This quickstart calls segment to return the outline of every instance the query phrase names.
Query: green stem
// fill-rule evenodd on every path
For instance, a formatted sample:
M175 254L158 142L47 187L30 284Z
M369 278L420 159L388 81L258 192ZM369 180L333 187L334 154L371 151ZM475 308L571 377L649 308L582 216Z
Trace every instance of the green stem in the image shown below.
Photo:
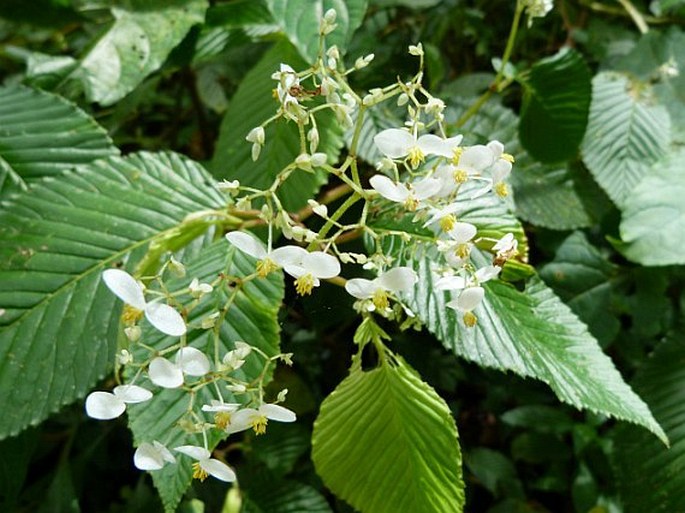
M647 23L642 15L632 3L630 0L617 0L631 17L641 34L646 34L649 30Z
M318 239L324 239L326 235L334 225L337 220L355 203L361 199L361 196L355 192L331 215L329 219L319 232ZM311 251L316 248L318 242L315 240L310 243L307 250Z
M522 14L524 10L523 2L518 1L504 53L502 57L500 68L495 78L489 87L476 101L454 124L457 128L462 126L479 111L482 106L486 103L495 92L500 92L503 80L505 68L511 58Z

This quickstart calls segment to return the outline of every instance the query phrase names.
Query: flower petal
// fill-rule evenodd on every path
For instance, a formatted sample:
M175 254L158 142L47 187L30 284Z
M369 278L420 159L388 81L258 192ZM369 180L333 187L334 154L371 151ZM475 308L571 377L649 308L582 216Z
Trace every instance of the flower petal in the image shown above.
M116 397L126 403L133 404L147 401L153 397L152 392L142 387L134 385L121 385L114 388L113 392Z
M341 271L340 263L335 256L319 251L315 251L307 254L303 259L302 264L304 268L311 273L315 278L328 279L339 275Z
M348 280L345 285L345 290L354 297L360 299L367 299L373 296L378 287L378 282L375 280L370 280L362 278L354 278Z
M296 422L296 414L292 411L282 406L275 404L264 404L259 408L259 412L265 416L269 419L281 422Z
M412 268L408 267L396 267L398 268L393 268L379 276L378 281L385 289L395 292L402 292L411 291L418 280L418 276Z
M404 184L396 184L389 178L383 175L374 175L369 181L372 188L385 198L391 201L398 202L404 202L410 193Z
M381 131L374 138L374 142L378 148L383 154L392 159L401 158L407 155L410 148L416 144L416 140L413 135L405 130L392 128Z
M458 290L466 288L466 281L463 277L459 276L444 276L437 280L434 286L435 290L443 291L448 290Z
M466 148L460 156L458 167L460 169L464 169L468 171L482 172L485 169L494 163L495 159L491 149L483 145L477 145Z
M455 303L458 310L465 311L470 311L476 308L482 301L484 297L484 289L481 287L469 287L471 288L464 289Z
M287 245L276 249L271 252L270 257L275 263L282 267L291 264L299 264L308 253L304 248L293 245Z
M146 303L141 286L129 273L119 269L107 269L102 274L103 281L110 290L118 297L126 303L140 310L144 310Z
M161 451L157 447L152 444L144 442L136 450L134 454L134 464L138 469L146 471L158 470L164 467L167 461Z
M211 400L209 405L206 404L202 406L202 411L209 412L227 412L231 413L236 411L240 407L240 403L225 403L219 400Z
M145 315L149 322L157 329L163 333L172 336L182 336L187 330L185 322L180 314L172 307L166 304L153 302L149 303L145 306Z
M230 423L226 428L226 432L230 434L246 430L250 428L253 421L260 417L260 413L256 410L252 408L245 408L237 411L231 415Z
M188 445L184 445L173 448L175 451L179 452L197 460L206 460L210 458L211 454L208 450L203 447Z
M477 232L477 228L473 225L469 223L457 222L449 233L449 236L456 242L461 244L469 241L475 236Z
M506 178L510 173L512 169L512 164L508 161L500 159L501 160L496 161L492 167L491 172L492 179L496 183L500 182Z
M482 283L490 280L496 277L501 271L501 267L495 266L490 265L490 266L483 267L477 270L475 274L475 277L478 283Z
M200 460L200 467L215 478L225 482L232 482L236 480L236 475L233 470L224 463L216 459L212 459Z
M100 391L90 393L86 399L85 406L86 412L89 417L100 420L108 420L116 418L123 414L126 408L126 404L112 393Z
M184 380L181 368L162 357L155 357L150 363L148 370L148 376L153 383L164 388L177 388L183 385Z
M419 137L416 144L422 151L426 155L437 155L449 158L453 157L453 152L452 147L447 145L445 140L438 136L433 134L426 134Z
M428 198L439 192L442 188L442 183L439 179L431 178L425 178L425 179L415 182L412 184L414 192L414 196L419 200L423 200Z
M492 152L495 159L499 159L503 153L504 151L504 146L500 141L494 140L492 141L491 141L486 145L490 150Z
M267 254L266 250L262 242L252 235L245 232L235 231L226 234L226 239L239 250L257 259L263 259Z
M204 376L210 371L211 367L210 361L202 351L192 347L184 347L177 351L175 359L176 365L180 367L183 373L192 376Z

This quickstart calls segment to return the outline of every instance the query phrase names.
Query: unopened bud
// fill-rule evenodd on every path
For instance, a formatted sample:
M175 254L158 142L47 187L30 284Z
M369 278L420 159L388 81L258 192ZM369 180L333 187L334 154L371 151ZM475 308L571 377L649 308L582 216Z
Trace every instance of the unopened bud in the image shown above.
M263 127L259 126L252 129L248 134L245 139L249 142L255 143L256 144L263 145L265 141L265 132Z

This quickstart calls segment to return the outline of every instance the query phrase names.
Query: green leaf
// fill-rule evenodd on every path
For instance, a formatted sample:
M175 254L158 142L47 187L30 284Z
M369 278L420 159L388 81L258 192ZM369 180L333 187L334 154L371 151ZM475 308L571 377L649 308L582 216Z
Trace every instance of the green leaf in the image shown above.
M288 479L279 479L269 472L262 472L250 478L245 489L245 506L241 513L333 513L325 497L312 486Z
M368 163L373 165L383 157L373 140L374 136L385 129L399 126L403 123L393 115L392 110L381 104L366 110L362 122L356 153L359 157ZM345 134L345 142L348 147L351 145L354 133L354 127L350 127Z
M522 376L535 378L547 383L561 400L578 408L587 409L644 426L666 443L665 435L645 404L624 381L612 362L602 351L583 323L552 292L539 278L535 277L528 281L523 291L496 279L483 285L486 291L484 302L474 311L479 320L475 328L467 328L454 310L446 306L453 294L434 291L432 266L438 257L434 248L417 248L415 244L406 253L398 242L395 248L395 255L405 255L402 262L411 266L419 273L419 281L413 293L406 296L409 306L446 347L461 356L482 366L512 371ZM471 254L479 267L489 263L482 255Z
M623 208L633 189L649 172L651 166L665 154L670 142L670 122L667 110L654 102L649 85L631 82L626 76L615 73L601 73L593 79L593 98L587 132L582 147L583 161L599 184L619 208Z
M343 54L354 31L360 26L366 12L367 0L267 0L267 4L274 18L282 28L286 35L307 62L312 63L316 60L319 44L319 27L324 13L333 7L337 14L336 22L337 28L325 38L327 47L336 45Z
M399 357L396 361L387 357L380 366L370 371L362 371L359 354L354 361L349 375L322 404L319 416L314 425L312 458L318 473L333 492L362 512L393 513L400 511L443 512L460 512L465 502L461 474L461 458L456 427L447 404Z
M210 27L239 28L250 26L274 25L274 21L268 9L264 0L236 0L229 3L223 3L211 6L207 11L206 16L206 25Z
M276 83L270 78L272 73L278 70L280 63L288 63L295 69L307 66L288 42L280 42L271 48L245 77L231 100L222 122L219 138L211 166L214 174L219 178L238 179L243 185L264 189L270 187L278 174L300 154L300 141L297 126L282 119L266 127L266 143L258 160L254 163L251 158L251 144L244 140L249 131L260 125L276 113L278 106L271 93ZM279 198L287 210L294 211L306 204L307 199L312 198L327 179L323 173L309 173L297 169L279 189ZM319 151L327 153L330 158L336 158L342 145L341 133L333 115L329 112L323 112L316 117L321 140Z
M524 97L519 127L519 132L522 145L533 157L542 162L560 162L574 157L583 138L588 121L591 96L591 76L589 68L580 53L567 47L561 50L554 56L540 60L531 67L528 78L524 82Z
M269 278L249 281L237 293L220 329L219 348L220 356L234 348L235 341L244 340L272 357L279 352L279 328L277 317L284 291L282 276L275 272ZM134 436L135 444L157 440L162 441L169 447L184 445L202 445L202 435L186 433L177 425L187 411L189 399L188 393L178 389L163 389L150 404L129 406L129 426ZM187 288L191 278L197 278L202 282L211 282L219 273L238 278L254 273L255 260L232 247L224 238L202 249L190 260L184 262L187 268L187 277L167 282L169 291L179 291ZM174 512L191 482L192 462L189 458L177 458L177 464L152 473L153 480L159 492L167 512ZM221 285L219 292L206 297L191 313L188 319L189 324L198 324L202 318L223 307L232 291ZM204 351L210 359L214 359L213 330L196 330L189 331L187 344ZM246 381L257 380L263 369L263 360L253 353L235 376ZM145 344L161 350L172 345L176 341L151 328L144 333ZM212 399L217 399L213 390L204 387L196 396L194 404L206 404ZM134 354L135 361L143 361L150 353L140 348ZM209 444L211 449L219 442L221 435L214 432ZM224 398L227 402L236 402L227 392Z
M100 127L91 117L71 103L55 95L19 86L0 87L0 188L0 194L11 189L26 188L27 181L45 176L58 174L69 168L88 163L99 158L119 154L105 130Z
M114 157L62 174L58 180L51 177L35 182L29 192L10 197L2 203L0 214L0 387L13 392L0 395L0 438L15 434L29 425L36 424L63 405L83 396L106 373L114 352L121 302L100 283L101 270L124 263L129 267L137 262L150 243L207 229L202 221L184 221L188 214L201 210L221 208L226 200L212 187L205 184L211 179L200 166L178 155L141 153L122 158Z
M618 267L612 264L590 243L582 232L575 232L568 237L557 250L554 260L543 267L540 271L540 275L545 281L560 297L588 326L591 332L604 345L612 341L618 333L620 326L618 319L612 313L612 280L618 273Z
M685 475L682 470L685 465L685 368L685 344L680 337L674 336L661 343L639 371L634 380L634 386L647 401L666 432L672 444L669 450L641 431L625 425L618 426L614 438L614 465L619 491L623 501L626 513L669 513L685 510L685 495L682 491L685 486Z
M620 247L623 254L632 261L651 266L679 264L685 264L685 204L683 200L685 193L685 170L682 165L685 158L685 148L681 148L655 165L649 175L642 180L626 201L620 228L621 238L625 244Z
M88 100L104 106L112 105L132 91L146 77L161 67L172 50L181 42L192 26L203 22L208 0L122 0L110 9L115 20L111 25L79 61L78 67L67 76L67 80L77 79L82 85Z

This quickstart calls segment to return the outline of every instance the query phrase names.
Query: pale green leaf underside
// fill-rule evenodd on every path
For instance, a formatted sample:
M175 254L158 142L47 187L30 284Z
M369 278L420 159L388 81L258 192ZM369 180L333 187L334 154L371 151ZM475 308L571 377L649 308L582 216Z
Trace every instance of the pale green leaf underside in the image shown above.
M219 341L220 357L233 348L236 341L246 341L272 356L278 352L280 338L277 317L284 291L281 273L274 273L268 278L249 281L237 295L221 327ZM134 435L136 445L154 440L160 441L171 447L189 444L202 445L202 435L188 435L175 424L185 415L189 399L188 394L178 390L160 390L145 378L139 383L155 392L155 398L151 402L129 408L129 425ZM255 271L255 260L232 248L226 240L222 239L203 249L191 260L185 262L187 269L187 277L169 282L169 290L174 291L186 288L192 278L198 278L202 282L212 282L220 272L233 277L243 277ZM177 458L177 465L167 465L162 471L152 472L153 479L163 501L166 511L173 512L190 484L192 472L191 466L192 460L181 456ZM192 312L188 320L189 325L197 327L202 318L221 308L225 304L229 293L223 285L220 294L205 297L198 307ZM194 329L189 332L187 338L188 345L203 350L213 362L214 358L213 330ZM257 379L263 368L261 359L253 353L235 376L241 379L251 381ZM173 344L177 340L167 337L152 328L144 331L144 343L161 350ZM218 398L212 388L205 388L196 396L196 404L201 405ZM139 349L133 353L137 361L141 361L149 355ZM224 400L232 403L235 398L221 386ZM215 432L210 441L212 449L221 437Z
M111 26L79 62L77 69L69 76L78 79L82 82L88 100L104 105L113 104L131 92L146 76L160 68L170 53L181 41L193 25L203 22L207 4L207 0L167 1L131 0L111 9L115 20Z
M278 21L286 35L307 61L313 63L317 56L319 44L319 26L324 13L329 9L334 8L337 14L336 23L338 28L326 37L327 48L335 44L344 53L347 43L364 18L367 2L366 0L267 0L267 4L274 17Z
M222 123L218 142L211 166L214 175L220 178L237 179L244 185L264 189L270 188L278 174L300 154L300 141L296 124L280 119L266 128L266 143L258 160L254 163L251 158L251 144L244 140L249 131L263 123L277 112L279 104L271 94L277 83L270 76L279 69L280 63L288 63L297 71L306 66L292 45L284 41L271 48L245 77L229 104ZM323 173L309 173L297 169L278 190L278 195L286 210L297 210L315 195L321 185L327 181ZM336 158L342 145L342 139L333 115L327 111L317 115L317 124L321 140L318 151L327 153L331 162Z
M685 169L683 165L685 157L685 149L680 149L656 164L648 176L638 184L626 202L620 227L621 238L627 244L620 249L629 260L650 266L685 264Z
M400 358L396 365L388 362L373 370L364 373L356 362L350 374L322 404L314 429L312 458L318 473L333 492L363 513L430 512L462 512L464 495L461 473L461 457L456 427L447 404Z
M671 442L671 448L665 447L642 431L631 426L619 425L614 438L614 460L618 486L627 513L671 513L685 510L685 443L685 345L680 334L679 339L673 338L664 341L639 371L633 384L651 406L655 416L664 428Z
M222 196L207 183L211 178L200 166L175 154L139 153L124 158L112 157L61 175L58 180L51 177L35 182L30 192L10 197L2 203L0 215L0 309L0 387L13 393L0 395L0 438L15 434L27 426L38 423L61 406L83 396L108 369L114 349L121 303L100 282L101 270L141 257L149 242L163 233L171 233L191 212L220 207L224 202Z
M583 160L595 179L619 208L623 208L635 186L647 175L652 165L664 155L670 142L670 118L665 108L655 103L648 93L643 91L645 84L634 84L624 75L616 73L601 73L593 79L593 95L588 126L582 147Z
M105 130L98 126L93 119L77 107L60 97L48 93L19 86L0 87L0 194L11 189L26 189L26 182L48 175L54 175L74 166L85 164L102 157L119 154Z
M522 376L535 378L547 383L561 400L578 408L591 410L642 425L665 441L665 435L645 404L624 381L612 362L602 351L583 323L552 292L538 277L530 279L522 293L507 283L496 280L485 284L486 294L483 303L475 310L478 320L476 327L467 329L455 311L444 306L451 298L449 293L435 292L430 267L437 257L428 249L422 254L417 251L409 262L419 274L420 278L414 293L408 296L409 305L445 346L457 354L482 366L512 371ZM477 258L479 267L487 263Z

